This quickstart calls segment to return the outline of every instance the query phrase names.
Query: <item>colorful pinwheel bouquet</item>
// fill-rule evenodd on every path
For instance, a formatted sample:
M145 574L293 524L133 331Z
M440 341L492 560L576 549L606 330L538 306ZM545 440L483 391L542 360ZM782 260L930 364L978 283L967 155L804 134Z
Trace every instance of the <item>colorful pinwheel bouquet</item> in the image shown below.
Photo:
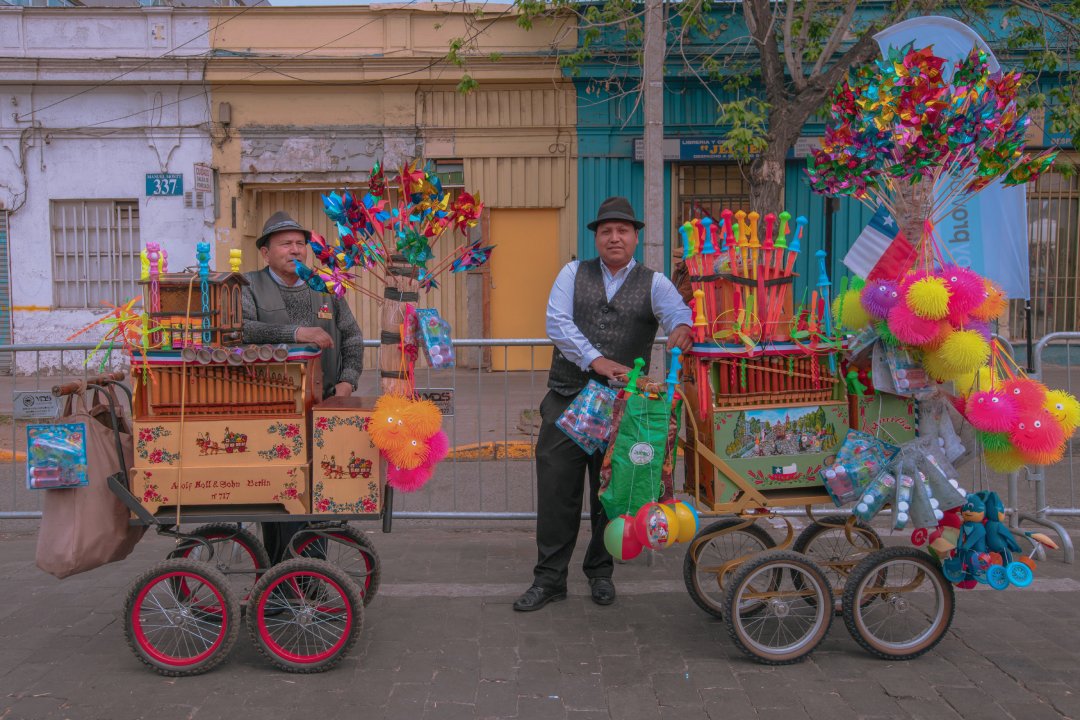
M362 197L351 191L333 192L323 197L324 213L337 226L337 242L313 233L310 246L322 267L312 268L297 262L298 275L315 291L343 296L347 288L362 291L353 281L360 269L369 272L385 284L389 276L388 265L395 264L413 265L420 288L429 291L438 286L438 276L448 270L452 273L478 268L489 259L493 246L483 246L480 239L469 239L469 232L479 221L484 206L474 194L462 192L454 196L442 187L441 181L428 164L415 160L403 166L394 181L388 181L378 162L373 169L367 192ZM466 241L436 261L435 245L445 235L451 235L460 231ZM395 201L391 202L391 190L395 190Z

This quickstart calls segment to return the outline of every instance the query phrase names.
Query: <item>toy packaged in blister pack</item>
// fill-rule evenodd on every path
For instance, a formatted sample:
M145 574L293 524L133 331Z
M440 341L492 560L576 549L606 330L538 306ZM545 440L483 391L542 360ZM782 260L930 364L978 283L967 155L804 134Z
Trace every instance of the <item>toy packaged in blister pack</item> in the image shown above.
M87 468L86 427L84 423L32 425L27 427L27 489L69 488L88 485Z
M430 308L416 310L421 342L429 367L436 369L453 368L455 363L455 357L451 337L451 328L448 322L439 316L438 310Z
M840 507L859 498L869 483L881 474L899 449L894 446L884 442L865 432L850 429L837 452L835 462L822 470L819 475L835 504Z
M557 420L555 424L588 454L606 450L610 437L614 403L617 392L591 379L588 384L578 395Z

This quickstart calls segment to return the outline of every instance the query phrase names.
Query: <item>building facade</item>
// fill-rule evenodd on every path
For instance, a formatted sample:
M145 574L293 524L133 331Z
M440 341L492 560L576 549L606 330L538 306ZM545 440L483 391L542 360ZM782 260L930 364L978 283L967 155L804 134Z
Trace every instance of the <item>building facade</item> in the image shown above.
M209 48L207 12L170 7L109 9L0 7L0 128L0 235L6 229L7 256L0 263L12 269L0 291L10 312L11 340L17 343L56 343L101 316L106 303L120 303L138 294L139 251L147 240L158 241L168 253L173 267L193 264L195 243L214 238L213 205L192 191L196 163L208 163L212 151L206 125L205 67ZM42 357L46 366L58 363L60 357ZM20 354L20 362L35 363L31 354Z

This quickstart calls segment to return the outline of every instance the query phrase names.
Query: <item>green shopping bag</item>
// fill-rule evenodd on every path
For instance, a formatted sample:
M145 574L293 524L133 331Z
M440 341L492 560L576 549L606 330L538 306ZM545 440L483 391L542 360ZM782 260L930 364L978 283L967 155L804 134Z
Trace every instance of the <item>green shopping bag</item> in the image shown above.
M615 400L612 423L612 439L603 460L599 498L609 519L625 514L633 515L646 503L672 499L674 495L672 479L681 402L669 403L664 396L629 394L623 389Z

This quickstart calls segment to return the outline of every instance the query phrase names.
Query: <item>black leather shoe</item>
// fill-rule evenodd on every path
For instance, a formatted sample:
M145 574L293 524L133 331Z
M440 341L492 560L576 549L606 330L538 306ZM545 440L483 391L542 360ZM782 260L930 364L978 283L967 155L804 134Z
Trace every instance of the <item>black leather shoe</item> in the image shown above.
M591 590L592 601L599 605L610 605L615 601L616 597L615 586L610 578L602 577L589 579L589 583Z
M565 590L555 590L533 585L517 600L513 603L513 609L516 611L526 612L538 610L550 602L556 602L564 600L568 597Z

